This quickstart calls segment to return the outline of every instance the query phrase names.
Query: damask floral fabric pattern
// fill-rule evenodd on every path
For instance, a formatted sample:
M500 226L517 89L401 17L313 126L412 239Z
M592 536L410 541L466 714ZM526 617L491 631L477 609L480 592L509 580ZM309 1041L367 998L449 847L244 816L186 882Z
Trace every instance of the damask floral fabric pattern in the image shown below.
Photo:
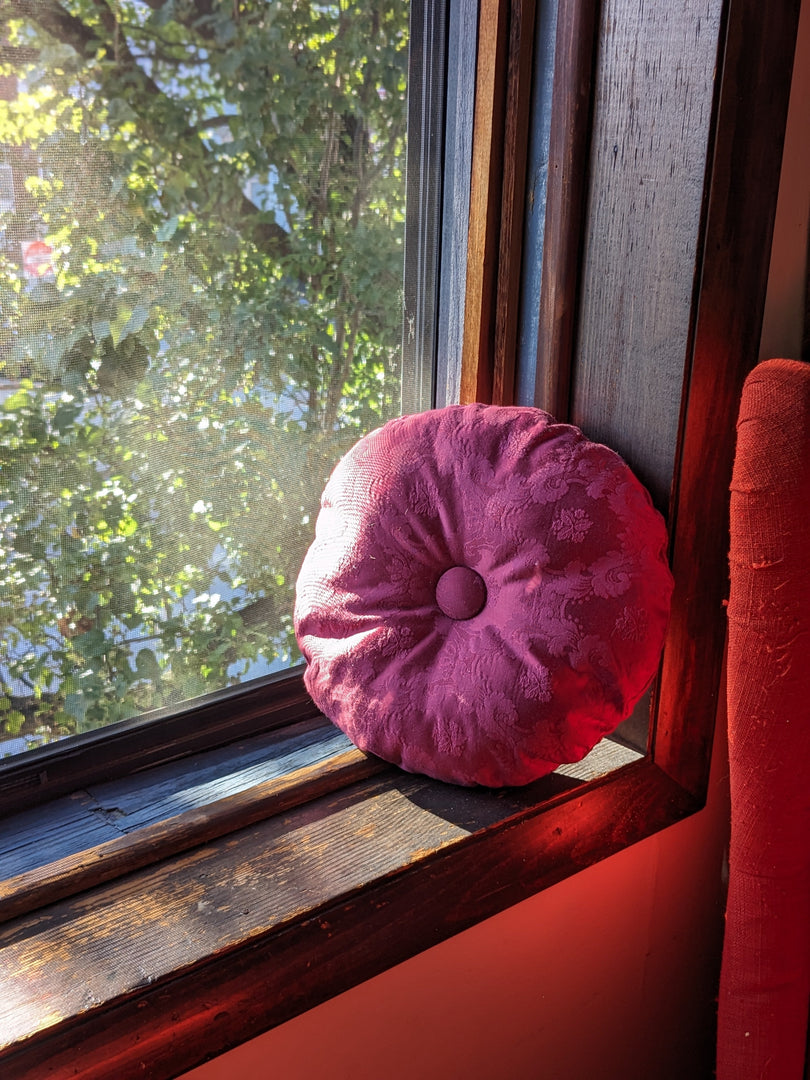
M656 672L663 643L673 583L666 559L666 530L646 491L618 455L538 409L472 405L451 407L393 421L362 439L338 464L324 492L314 540L297 581L295 628L307 666L305 682L314 701L358 746L404 768L450 782L494 786L524 784L584 755L630 713ZM465 618L464 583L478 591Z

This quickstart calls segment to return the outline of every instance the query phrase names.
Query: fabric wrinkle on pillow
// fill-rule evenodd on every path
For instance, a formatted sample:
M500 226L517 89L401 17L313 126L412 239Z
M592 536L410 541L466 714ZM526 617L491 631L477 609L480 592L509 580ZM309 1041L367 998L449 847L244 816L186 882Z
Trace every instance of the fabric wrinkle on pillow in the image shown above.
M303 562L296 589L295 630L306 664L305 683L317 707L361 748L412 772L463 785L519 786L583 757L630 713L656 673L663 644L673 584L666 558L667 530L646 491L617 454L536 408L472 405L451 407L396 419L361 439L337 465L323 493L315 538Z

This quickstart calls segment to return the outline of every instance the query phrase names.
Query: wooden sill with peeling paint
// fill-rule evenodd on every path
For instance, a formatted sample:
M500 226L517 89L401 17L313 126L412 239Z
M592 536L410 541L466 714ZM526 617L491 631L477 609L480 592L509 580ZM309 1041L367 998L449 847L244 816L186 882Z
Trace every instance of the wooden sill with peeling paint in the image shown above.
M0 1071L4 1080L147 1075L153 1080L172 1077L494 913L650 830L661 786L643 782L649 762L635 751L606 740L582 763L522 789L491 791L458 788L406 774L358 751L321 716L104 784L94 785L0 822ZM680 793L678 815L694 809Z

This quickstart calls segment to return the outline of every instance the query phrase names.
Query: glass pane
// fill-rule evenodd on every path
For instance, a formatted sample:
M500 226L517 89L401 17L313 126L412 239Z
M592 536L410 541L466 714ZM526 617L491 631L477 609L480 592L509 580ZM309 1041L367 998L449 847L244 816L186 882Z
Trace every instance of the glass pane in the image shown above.
M338 458L359 436L402 410L402 315L409 8L398 0L342 0L336 5L286 0L120 0L110 7L87 0L32 0L0 33L0 185L0 756L194 697L295 663L291 615L295 578L311 536L322 485Z

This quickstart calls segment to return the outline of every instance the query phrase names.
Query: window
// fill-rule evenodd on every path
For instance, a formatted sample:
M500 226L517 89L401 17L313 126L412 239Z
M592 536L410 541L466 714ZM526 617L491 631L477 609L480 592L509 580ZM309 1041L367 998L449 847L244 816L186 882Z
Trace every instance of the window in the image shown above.
M35 1L8 22L0 139L6 190L2 223L2 540L6 558L0 589L0 756L162 709L293 665L299 659L290 622L295 577L311 535L321 489L335 461L364 432L402 411L429 407L433 393L444 83L444 10L434 3L413 5L414 48L410 48L408 4L175 4L136 2L107 8ZM408 307L403 349L402 291ZM410 176L406 238L406 157Z
M750 0L684 6L677 11L608 0L602 7L566 0L542 13L527 0L481 0L474 103L460 94L456 115L475 107L461 370L439 364L438 385L459 385L461 396L549 403L623 449L668 514L677 587L671 629L653 702L648 752L597 777L558 774L526 789L497 793L458 790L389 771L348 774L353 783L302 805L292 805L282 784L271 794L279 814L260 820L244 809L230 823L241 830L183 853L0 927L0 945L15 1028L0 1060L10 1078L72 1067L79 1029L86 1066L100 1076L145 1063L155 1077L174 1073L293 1014L699 808L704 796L722 650L726 499L737 392L756 355L798 4L766 12ZM78 752L35 751L29 764L6 768L6 797L34 798L41 788L68 791L100 768L124 771L158 760L141 727L125 722ZM520 268L540 258L530 216L539 194L527 132L543 84L532 62L552 33L554 46L541 278L536 330L519 319L530 281ZM208 702L210 731L230 740L282 720L316 724L295 681L281 680L272 693L249 691L237 702ZM181 766L210 736L189 736L198 711L160 721L167 741L159 752ZM318 768L299 778L292 797L329 791ZM437 333L458 340L458 310L439 316ZM270 738L280 745L304 729L279 728ZM471 68L470 54L459 48L459 69ZM53 1008L42 1029L41 1004Z

